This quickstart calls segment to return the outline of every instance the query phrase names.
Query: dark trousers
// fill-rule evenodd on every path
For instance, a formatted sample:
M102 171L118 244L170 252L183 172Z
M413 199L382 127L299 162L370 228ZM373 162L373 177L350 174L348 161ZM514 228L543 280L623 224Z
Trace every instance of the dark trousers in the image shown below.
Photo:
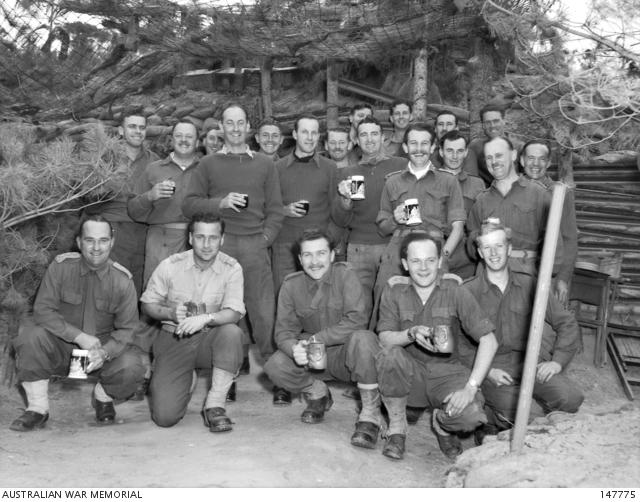
M75 344L67 342L51 334L40 326L31 323L22 327L14 345L16 352L16 362L18 379L23 382L29 382L48 379L52 376L64 376L68 374L72 350L79 348ZM126 350L113 359L104 363L102 367L91 374L96 374L106 393L114 399L127 399L134 393L143 380L145 371L140 359L139 351L130 345Z
M298 270L298 260L293 251L294 242L287 242L276 240L271 247L272 269L274 285L274 291L277 293L285 277L289 274Z
M142 293L145 256L145 247L147 231L147 225L133 222L112 222L114 232L115 242L110 254L111 259L119 263L129 270L132 275L138 299Z
M552 411L562 411L570 413L577 412L585 397L572 381L562 374L556 374L545 383L535 382L533 389L533 397L543 409L546 414ZM482 391L486 399L486 404L493 412L493 416L489 418L501 430L511 429L515 421L520 390L520 384L497 386L487 378L482 385Z
M240 264L243 270L244 286L244 300L249 324L255 341L264 360L268 359L275 349L273 341L273 332L275 317L275 297L270 258L266 241L262 235L244 236L225 234L222 251L236 259Z
M327 357L327 368L323 371L311 371L302 366L298 366L294 360L282 351L278 350L272 355L264 366L264 370L275 385L286 389L292 392L300 392L311 385L315 379L326 380L334 379L345 382L354 382L366 384L373 384L377 383L375 359L381 349L376 335L369 331L357 331L352 334L347 343L326 347Z
M395 346L383 350L377 359L378 378L381 395L388 397L402 397L407 396L407 405L415 407L429 407L433 409L441 409L445 407L444 400L448 394L464 387L469 377L470 370L458 363L435 362L427 364L416 359L402 347ZM473 431L480 425L487 422L487 417L483 410L484 401L481 393L477 392L473 402L466 407L459 416L444 416L440 421L442 428L447 431Z
M154 369L150 384L151 404L151 417L156 424L162 427L174 426L185 415L191 396L190 392L194 368L217 368L236 374L243 359L242 344L242 332L236 324L226 324L208 330L204 330L190 337L180 338L164 330L160 331L153 345Z

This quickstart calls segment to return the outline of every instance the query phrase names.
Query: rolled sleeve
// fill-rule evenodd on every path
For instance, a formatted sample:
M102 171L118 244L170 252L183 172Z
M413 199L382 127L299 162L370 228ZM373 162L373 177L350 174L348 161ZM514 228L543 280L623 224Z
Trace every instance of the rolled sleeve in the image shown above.
M496 331L495 325L488 319L478 303L472 293L462 286L458 286L455 291L455 298L458 318L460 319L464 331L476 341L488 334ZM496 338L498 344L502 344L501 336L496 333Z
M401 331L401 320L399 315L398 306L394 298L392 287L388 283L384 287L381 297L379 309L379 318L377 326L377 332L381 333L384 331Z
M235 266L228 276L228 280L221 307L223 309L230 309L238 313L243 317L246 313L243 299L244 295L243 280L243 274L240 265Z

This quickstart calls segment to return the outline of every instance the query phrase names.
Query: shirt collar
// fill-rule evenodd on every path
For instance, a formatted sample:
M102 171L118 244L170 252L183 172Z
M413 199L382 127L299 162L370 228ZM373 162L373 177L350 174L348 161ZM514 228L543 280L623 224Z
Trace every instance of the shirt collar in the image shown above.
M482 289L483 293L488 293L492 287L498 288L498 286L491 282L488 278L487 271L485 267L481 275L480 275L482 282ZM513 272L509 267L509 273L507 285L505 292L509 289L511 285L515 285L517 287L521 287L522 283L518 276L518 274Z
M423 178L427 176L430 172L434 170L434 168L432 163L429 159L425 172L419 176L415 175L415 171L412 167L411 161L408 162L407 168L408 172L418 179L418 180Z
M80 275L84 276L91 272L95 272L99 279L103 280L107 274L109 267L112 262L111 258L104 264L99 268L95 270L90 268L83 256L80 261Z
M196 263L194 257L193 249L191 249L188 256L186 269L204 270L203 271L211 269L217 274L222 273L222 265L220 261L220 251L216 256L213 262L205 269L201 269Z
M241 153L247 155L251 158L253 159L255 154L250 148L249 145L245 144L245 151ZM231 153L227 147L226 142L223 146L217 153L225 155L227 155L231 154Z
M320 164L319 155L317 151L310 157L306 157L301 161L295 154L295 149L285 157L286 160L285 167L289 167L295 162L310 163L314 162L318 167Z

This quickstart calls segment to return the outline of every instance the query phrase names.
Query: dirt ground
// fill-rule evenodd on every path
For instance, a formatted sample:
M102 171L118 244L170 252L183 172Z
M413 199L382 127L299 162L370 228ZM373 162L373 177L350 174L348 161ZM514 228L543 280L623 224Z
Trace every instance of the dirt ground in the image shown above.
M92 384L61 380L50 385L51 417L44 430L19 434L7 428L25 407L17 388L0 387L0 486L23 487L397 487L525 486L616 487L640 486L640 406L626 399L611 367L593 368L593 338L585 335L585 351L575 359L568 373L586 393L586 401L577 416L556 415L536 419L528 434L523 455L508 455L508 440L500 436L475 449L471 437L463 440L465 451L453 465L440 452L426 416L409 429L405 460L396 462L381 455L382 440L375 451L351 447L349 440L356 417L356 402L341 395L346 386L331 383L335 403L322 424L308 426L298 419L305 405L296 399L291 407L273 408L263 375L252 354L252 373L238 379L238 401L228 405L227 412L235 423L232 433L212 434L203 425L200 410L206 394L206 377L200 377L186 416L177 426L163 430L150 421L147 400L117 405L118 425L96 427L90 401Z

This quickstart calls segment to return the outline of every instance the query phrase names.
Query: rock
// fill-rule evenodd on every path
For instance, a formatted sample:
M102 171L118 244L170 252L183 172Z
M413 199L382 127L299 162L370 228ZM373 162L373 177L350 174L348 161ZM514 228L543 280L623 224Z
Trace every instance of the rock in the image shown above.
M195 106L191 105L186 105L188 106L183 106L175 109L171 115L178 118L182 118L186 116L192 112L195 108Z
M163 119L160 115L154 114L153 114L147 117L147 126L152 126L159 125L163 124Z

